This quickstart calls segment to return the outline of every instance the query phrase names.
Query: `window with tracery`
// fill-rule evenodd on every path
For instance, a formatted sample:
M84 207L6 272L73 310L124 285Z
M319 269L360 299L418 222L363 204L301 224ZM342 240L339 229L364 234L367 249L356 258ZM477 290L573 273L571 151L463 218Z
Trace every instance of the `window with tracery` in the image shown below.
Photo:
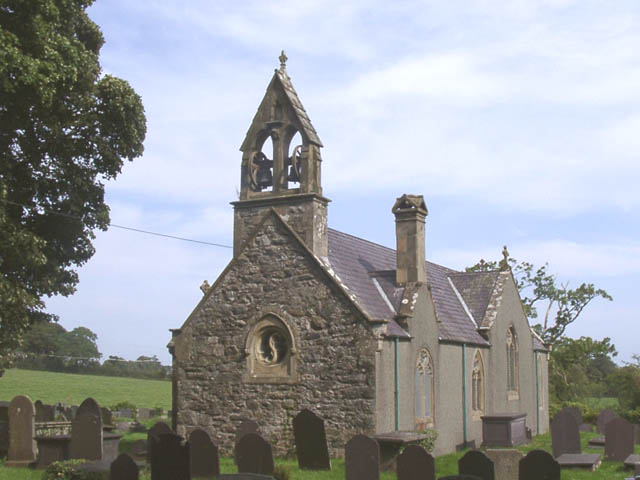
M292 334L289 328L282 319L269 313L259 320L249 332L245 351L247 355L247 373L244 380L251 382L266 383L290 383L296 379L295 370L296 357Z
M482 358L479 351L476 351L473 362L472 375L472 410L475 412L482 412L484 409L484 370Z
M518 349L517 338L514 327L512 325L507 332L507 339L506 343L507 353L507 388L509 392L518 392Z
M433 365L431 357L427 349L421 349L418 355L415 373L415 412L417 427L418 429L425 428L433 424L433 401L434 397L433 393L434 375Z

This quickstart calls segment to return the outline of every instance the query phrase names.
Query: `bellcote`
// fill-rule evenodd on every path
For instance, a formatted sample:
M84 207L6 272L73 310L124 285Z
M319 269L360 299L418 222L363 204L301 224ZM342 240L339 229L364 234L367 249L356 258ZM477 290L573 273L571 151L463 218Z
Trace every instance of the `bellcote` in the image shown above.
M240 201L294 194L313 194L322 195L321 178L321 161L320 150L322 144L298 96L286 71L286 56L283 51L280 57L280 68L276 69L263 99L241 146L242 156ZM264 151L263 148L270 137L273 148L272 152ZM301 145L290 145L297 132L301 139Z

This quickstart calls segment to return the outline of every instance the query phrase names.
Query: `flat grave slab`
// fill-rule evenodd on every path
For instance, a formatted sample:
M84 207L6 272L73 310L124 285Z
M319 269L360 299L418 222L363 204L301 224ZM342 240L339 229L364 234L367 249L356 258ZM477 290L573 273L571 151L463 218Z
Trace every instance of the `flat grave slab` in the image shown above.
M428 435L409 431L394 431L392 432L373 435L372 438L378 442L380 450L380 467L382 471L392 470L395 467L398 456L403 448L409 445L417 444L422 440L428 438Z
M627 468L634 469L636 465L636 464L640 464L640 455L638 454L630 454L624 461L624 466Z
M565 453L556 458L556 461L560 464L561 468L581 468L594 471L601 465L601 454L575 454Z
M588 441L588 446L596 448L600 448L604 447L605 443L605 438L603 437L595 437Z

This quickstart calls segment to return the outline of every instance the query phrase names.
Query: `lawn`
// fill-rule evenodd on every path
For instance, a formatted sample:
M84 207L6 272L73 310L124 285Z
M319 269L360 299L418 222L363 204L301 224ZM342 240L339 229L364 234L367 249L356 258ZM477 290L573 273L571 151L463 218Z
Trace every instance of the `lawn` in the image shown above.
M166 410L171 409L171 381L151 380L116 377L96 376L15 369L8 369L0 379L0 400L9 401L17 395L28 395L33 401L40 400L47 404L53 404L63 402L69 405L78 405L85 399L90 396L97 400L100 405L108 407L122 401L128 401L139 407L146 407L153 408L160 407Z

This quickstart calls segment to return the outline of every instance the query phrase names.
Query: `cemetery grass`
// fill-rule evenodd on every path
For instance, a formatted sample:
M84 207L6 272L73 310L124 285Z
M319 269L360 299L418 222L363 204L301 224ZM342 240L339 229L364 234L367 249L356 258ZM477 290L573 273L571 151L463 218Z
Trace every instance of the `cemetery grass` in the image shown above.
M17 395L28 395L33 401L40 400L47 404L53 404L63 402L69 405L78 405L88 397L93 397L102 406L109 407L125 400L139 407L160 408L167 410L171 408L171 381L85 375L17 369L7 369L0 381L0 399L9 401Z

